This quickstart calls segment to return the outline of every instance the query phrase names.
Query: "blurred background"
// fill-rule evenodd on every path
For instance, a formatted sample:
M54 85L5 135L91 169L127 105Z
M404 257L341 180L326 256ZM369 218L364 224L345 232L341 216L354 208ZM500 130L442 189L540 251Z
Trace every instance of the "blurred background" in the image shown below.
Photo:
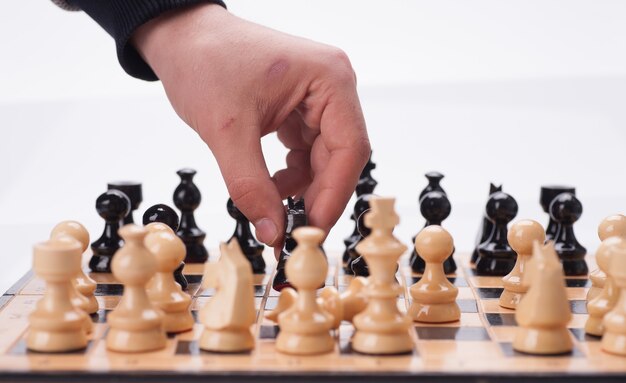
M621 1L582 0L524 1L366 1L243 0L227 2L232 13L275 29L335 45L348 52L356 72L377 167L373 174L379 183L376 193L396 197L401 223L395 234L407 244L423 224L416 198L426 183L423 173L435 169L447 175L442 183L453 205L452 214L443 224L453 233L458 251L471 250L491 182L504 183L504 190L514 196L520 205L519 218L533 218L545 225L547 218L538 204L541 184L574 184L586 211L575 227L579 240L592 251L599 245L595 228L605 215L626 212L626 22L626 3ZM195 167L203 201L195 216L207 234L206 247L213 248L230 236L235 225L225 210L227 193L212 154L192 130L183 124L171 109L159 82L150 83L131 78L118 65L112 39L85 14L64 12L48 1L23 0L4 3L0 17L0 172L0 291L4 291L30 267L32 243L46 238L53 225L63 219L76 219L86 224L94 240L101 234L103 223L94 210L95 198L105 190L107 181L127 179L144 182L144 202L137 217L153 203L169 203L178 179L174 171L183 167ZM351 202L327 241L326 249L343 249L341 240L352 231ZM264 147L271 172L283 167L285 152L274 135L264 138Z

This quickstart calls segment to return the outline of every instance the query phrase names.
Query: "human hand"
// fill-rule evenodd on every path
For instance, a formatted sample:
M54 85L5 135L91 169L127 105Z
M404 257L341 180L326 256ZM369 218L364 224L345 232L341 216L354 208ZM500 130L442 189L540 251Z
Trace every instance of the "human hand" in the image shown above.
M347 56L339 49L279 32L238 18L219 6L210 3L168 13L141 26L133 36L132 42L160 79L171 103L178 115L201 136L215 156L231 197L236 205L253 224L259 240L271 246L279 246L283 238L285 212L282 200L288 196L304 196L310 224L328 232L340 216L354 190L358 177L370 154L370 146L356 88L356 79ZM270 176L262 151L260 138L272 132L277 132L278 138L289 150L286 159L287 166Z

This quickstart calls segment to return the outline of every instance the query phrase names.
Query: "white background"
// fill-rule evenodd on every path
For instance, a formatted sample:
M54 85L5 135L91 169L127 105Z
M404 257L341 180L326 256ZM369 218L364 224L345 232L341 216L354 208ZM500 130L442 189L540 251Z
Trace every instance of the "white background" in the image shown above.
M600 219L609 214L626 211L625 151L626 137L626 3L619 1L409 1L251 0L228 2L231 12L283 31L336 45L348 52L359 79L359 89L378 168L373 172L379 183L378 194L395 196L402 221L395 234L406 242L424 224L417 210L417 194L425 186L424 171L439 170L447 175L443 182L454 208L445 226L453 233L458 250L470 250L481 215L490 181L499 182L519 201L521 217L547 221L538 204L540 185L547 183L575 184L586 211L575 229L581 242L592 250L599 244L595 232ZM128 77L117 64L112 39L84 14L64 12L45 1L24 0L5 2L0 13L0 211L0 290L4 291L30 267L32 243L45 239L54 223L70 218L85 222L95 240L103 226L94 209L94 201L110 180L131 179L144 182L144 209L156 202L171 202L171 194L178 181L174 171L187 165L198 169L197 181L204 197L196 219L208 233L206 245L212 248L230 235L233 225L224 208L227 195L212 155L191 129L187 128L172 111L158 83L148 83ZM341 249L341 239L352 230L347 211L329 237L327 249ZM282 167L284 153L274 136L263 141L272 170Z

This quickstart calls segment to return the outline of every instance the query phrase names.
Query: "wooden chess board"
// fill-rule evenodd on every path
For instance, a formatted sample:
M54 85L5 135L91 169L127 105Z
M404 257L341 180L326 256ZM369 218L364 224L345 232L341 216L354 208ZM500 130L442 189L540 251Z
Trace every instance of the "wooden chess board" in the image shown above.
M333 353L309 357L282 355L274 349L278 326L264 318L264 313L276 307L279 294L271 288L271 274L255 276L255 289L257 320L254 331L257 342L254 351L243 354L217 354L199 350L197 342L203 327L197 323L194 330L169 337L167 347L161 351L136 354L124 354L106 351L104 338L107 332L106 316L117 305L123 289L110 274L90 274L98 283L96 293L101 309L94 317L95 329L86 350L62 354L44 354L29 352L25 346L25 335L28 330L28 316L44 291L44 284L29 272L0 298L0 380L54 380L169 381L184 379L188 381L266 381L289 380L318 381L322 378L333 381L396 380L413 380L419 377L427 380L464 381L523 381L533 377L540 381L565 379L586 382L590 380L620 381L626 374L626 359L601 352L599 338L585 336L583 328L587 316L585 298L589 283L588 278L567 278L567 289L573 316L569 325L575 344L574 351L566 355L545 357L525 355L514 351L511 346L516 324L513 311L499 307L498 300L502 287L500 277L477 277L468 266L468 257L457 254L458 273L448 277L459 289L458 302L463 313L459 322L442 325L416 324L411 334L415 347L411 354L394 356L364 356L351 350L349 341L353 331L352 325L344 322L334 334L337 344ZM200 289L202 264L187 265L184 272L190 282L188 291L195 298L192 307L194 316L214 292ZM411 274L404 255L397 277L404 289L404 294L398 298L398 306L405 312L409 306L408 287L420 277ZM330 267L326 284L335 286L341 291L347 287L351 277L344 275L337 254L330 254ZM273 256L268 252L266 256L267 270L275 270ZM594 268L593 259L589 259L590 267ZM212 251L213 261L218 252Z

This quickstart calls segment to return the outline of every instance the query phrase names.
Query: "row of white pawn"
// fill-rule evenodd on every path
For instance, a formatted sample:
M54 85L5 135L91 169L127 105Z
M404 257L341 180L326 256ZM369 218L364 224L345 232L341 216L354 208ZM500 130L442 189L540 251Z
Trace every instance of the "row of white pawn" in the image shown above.
M116 279L124 285L124 292L118 305L107 317L109 328L106 338L106 345L109 350L121 352L144 352L166 348L167 333L177 333L192 330L195 322L190 309L192 299L174 280L173 273L185 256L185 245L168 226L160 223L152 223L145 227L126 225L119 230L126 244L115 254L112 264L112 272ZM38 277L46 281L46 292L29 318L30 325L27 337L27 348L41 352L64 352L86 348L93 325L90 315L98 311L98 302L95 297L96 282L83 273L81 265L82 255L89 244L89 234L79 222L65 221L56 226L52 231L50 240L35 245L33 268ZM201 311L200 318L205 327L200 340L200 348L212 351L239 351L254 346L250 327L255 321L252 271L237 242L221 245L222 255L218 263L206 263L203 287L220 287L219 292Z

